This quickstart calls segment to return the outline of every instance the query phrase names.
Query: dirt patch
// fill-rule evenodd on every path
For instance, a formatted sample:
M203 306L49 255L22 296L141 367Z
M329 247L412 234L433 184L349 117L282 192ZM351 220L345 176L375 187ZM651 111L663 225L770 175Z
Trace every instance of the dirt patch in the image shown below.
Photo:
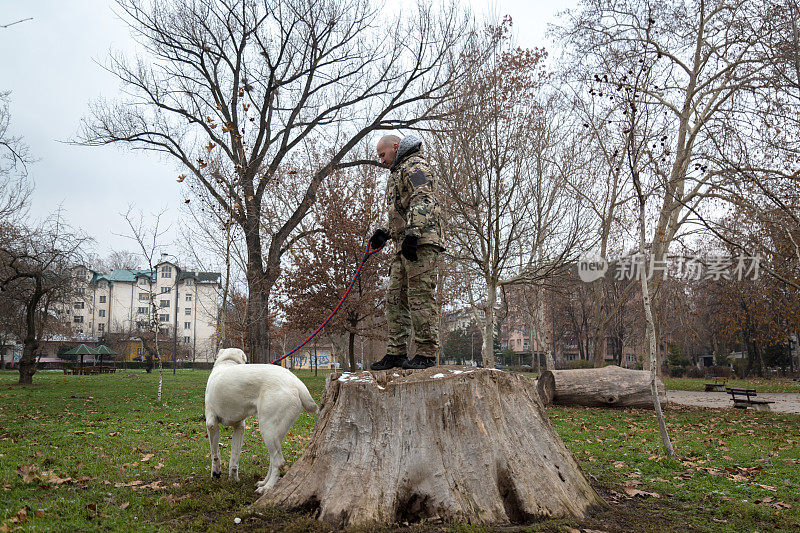
M674 404L697 407L719 408L732 409L733 403L728 393L724 392L678 391L669 390L667 393L668 402ZM796 393L758 393L757 399L776 402L770 405L772 412L800 414L800 394Z

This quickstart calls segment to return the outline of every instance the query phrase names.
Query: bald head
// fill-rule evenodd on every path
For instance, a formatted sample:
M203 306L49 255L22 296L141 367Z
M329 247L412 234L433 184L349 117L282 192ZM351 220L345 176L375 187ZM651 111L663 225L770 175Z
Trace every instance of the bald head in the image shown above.
M400 140L402 139L395 135L385 135L378 141L376 149L378 157L382 164L387 168L391 166L395 159Z

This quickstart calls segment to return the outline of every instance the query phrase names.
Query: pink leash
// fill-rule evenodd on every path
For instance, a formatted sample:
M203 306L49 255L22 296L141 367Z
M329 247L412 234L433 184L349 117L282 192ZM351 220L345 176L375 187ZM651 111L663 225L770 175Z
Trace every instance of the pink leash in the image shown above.
M277 364L284 359L290 356L304 346L316 336L329 322L333 318L347 298L357 279L360 275L365 264L369 257L381 249L372 250L369 242L367 242L364 256L353 278L344 294L334 309L321 325L305 340L299 345L287 353L272 362L271 364Z

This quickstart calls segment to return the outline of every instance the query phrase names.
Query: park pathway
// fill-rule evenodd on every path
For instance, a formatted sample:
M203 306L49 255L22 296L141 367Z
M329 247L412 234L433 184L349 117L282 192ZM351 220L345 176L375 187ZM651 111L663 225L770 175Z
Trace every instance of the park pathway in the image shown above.
M724 392L678 391L669 390L667 393L668 402L681 405L717 408L732 408L733 403L728 393ZM772 412L800 414L800 393L759 393L757 399L776 402L771 405Z

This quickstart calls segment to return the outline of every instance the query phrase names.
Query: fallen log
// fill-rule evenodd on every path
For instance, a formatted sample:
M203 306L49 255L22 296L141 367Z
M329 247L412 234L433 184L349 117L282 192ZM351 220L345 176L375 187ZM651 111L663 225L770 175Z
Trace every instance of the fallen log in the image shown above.
M304 510L336 527L425 521L464 522L475 524L527 523L549 517L583 518L594 508L604 505L555 431L531 380L519 375L487 369L449 366L412 371L398 369L380 372L332 373L327 377L321 408L309 446L282 479L255 504Z
M631 370L612 365L600 368L544 371L537 381L537 387L540 397L545 404L574 405L601 407L610 407L655 409L650 387L650 372L642 370ZM657 377L659 400L663 406L667 401L663 382Z

